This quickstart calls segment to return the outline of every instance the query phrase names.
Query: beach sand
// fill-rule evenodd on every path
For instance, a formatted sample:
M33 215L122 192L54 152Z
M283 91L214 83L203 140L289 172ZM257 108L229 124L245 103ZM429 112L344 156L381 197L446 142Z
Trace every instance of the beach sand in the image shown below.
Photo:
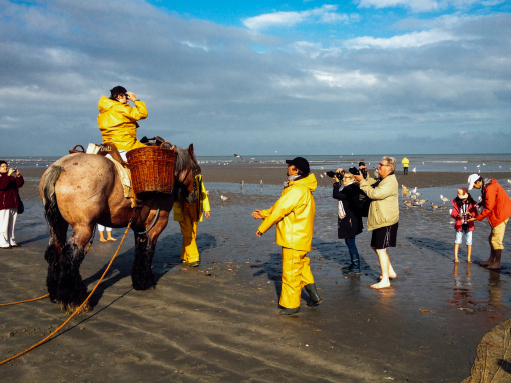
M277 306L281 275L281 248L275 244L275 229L271 230L261 238L254 236L259 223L249 215L254 209L269 208L279 197L286 167L241 166L207 166L202 167L212 206L212 217L199 225L198 242L202 264L194 269L179 265L181 238L178 223L171 221L160 237L152 264L158 283L156 290L136 291L131 288L130 272L134 251L133 235L129 233L109 273L92 298L93 311L75 317L57 337L0 368L0 379L4 382L146 382L150 381L175 382L460 382L469 376L479 342L487 332L510 317L509 291L511 270L509 234L505 239L502 272L494 272L466 262L466 248L462 244L460 252L461 265L454 265L452 252L454 232L446 206L439 209L401 207L397 247L388 251L398 277L389 289L377 291L369 288L380 273L377 257L369 247L370 233L365 231L357 237L357 245L362 258L363 274L344 278L341 269L348 264L349 256L344 242L337 239L336 201L331 198L331 181L322 179L315 195L317 207L311 266L324 303L311 310L303 299L301 313L291 317L279 316ZM16 239L24 247L1 251L0 256L1 279L0 304L45 295L46 262L43 258L49 235L37 189L42 169L23 170L27 182L20 192L27 208L17 220ZM5 359L35 344L69 317L56 305L44 300L1 308L0 335L0 359ZM436 188L451 199L455 194L457 185L466 183L467 174L417 173L399 177L399 182L411 187ZM82 265L80 273L91 291L120 242L100 243L97 238ZM489 224L480 222L474 233L473 261L487 260ZM114 229L114 236L120 239L124 229ZM505 180L510 174L498 172L498 180ZM227 202L221 202L220 194L230 197ZM241 191L241 179L247 183Z

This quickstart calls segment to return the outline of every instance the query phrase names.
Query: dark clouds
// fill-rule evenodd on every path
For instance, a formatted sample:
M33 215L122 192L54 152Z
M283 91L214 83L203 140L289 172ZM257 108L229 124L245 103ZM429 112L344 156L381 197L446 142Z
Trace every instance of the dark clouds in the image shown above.
M0 72L0 131L5 139L0 142L2 155L60 155L76 144L102 141L96 122L98 99L114 86L123 85L147 103L149 116L141 125L140 136L157 134L180 146L193 142L199 154L218 155L237 153L266 154L275 152L314 154L348 152L372 153L395 152L481 152L475 143L457 150L453 140L485 134L499 142L485 145L485 152L507 151L511 140L507 132L510 119L510 45L511 19L508 13L473 17L450 16L428 21L405 20L396 25L395 38L382 40L366 39L362 47L359 40L301 42L285 40L240 28L223 26L164 12L141 1L110 2L106 1L54 1L29 4L14 4L0 0L1 13Z

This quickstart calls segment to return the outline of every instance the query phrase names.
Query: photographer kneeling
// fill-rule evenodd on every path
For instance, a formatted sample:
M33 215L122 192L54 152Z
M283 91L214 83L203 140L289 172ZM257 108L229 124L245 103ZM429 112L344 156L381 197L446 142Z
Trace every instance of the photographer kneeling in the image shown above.
M356 168L351 168L349 172L345 172L341 167L336 173L331 172L326 173L335 180L333 187L333 198L339 200L338 208L339 212L338 217L338 239L344 239L350 253L351 263L347 269L343 269L344 274L360 274L360 259L356 243L355 237L362 232L363 228L362 215L359 203L361 193L358 181L356 181L355 177L351 172L355 173L359 173Z

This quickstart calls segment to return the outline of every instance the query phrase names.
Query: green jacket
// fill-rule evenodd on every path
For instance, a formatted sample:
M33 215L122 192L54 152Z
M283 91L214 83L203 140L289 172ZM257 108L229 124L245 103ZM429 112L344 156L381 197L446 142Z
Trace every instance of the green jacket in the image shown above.
M360 182L360 188L372 201L370 205L367 223L367 227L369 231L395 224L399 221L399 187L395 174L391 174L386 177L374 188L371 186L378 181L369 177L367 179Z

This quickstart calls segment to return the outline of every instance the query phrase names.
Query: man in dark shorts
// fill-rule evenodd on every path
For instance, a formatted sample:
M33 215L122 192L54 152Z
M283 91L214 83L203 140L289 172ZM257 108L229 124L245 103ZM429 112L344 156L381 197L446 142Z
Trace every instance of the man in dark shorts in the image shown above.
M377 289L385 288L390 286L390 278L396 278L397 276L392 266L387 252L387 248L396 246L399 216L399 186L395 175L396 161L393 157L385 156L378 166L379 180L368 177L366 180L361 174L354 177L360 182L360 189L372 200L370 206L368 216L367 225L368 231L373 231L371 242L371 246L378 256L382 272L381 280L370 287Z

